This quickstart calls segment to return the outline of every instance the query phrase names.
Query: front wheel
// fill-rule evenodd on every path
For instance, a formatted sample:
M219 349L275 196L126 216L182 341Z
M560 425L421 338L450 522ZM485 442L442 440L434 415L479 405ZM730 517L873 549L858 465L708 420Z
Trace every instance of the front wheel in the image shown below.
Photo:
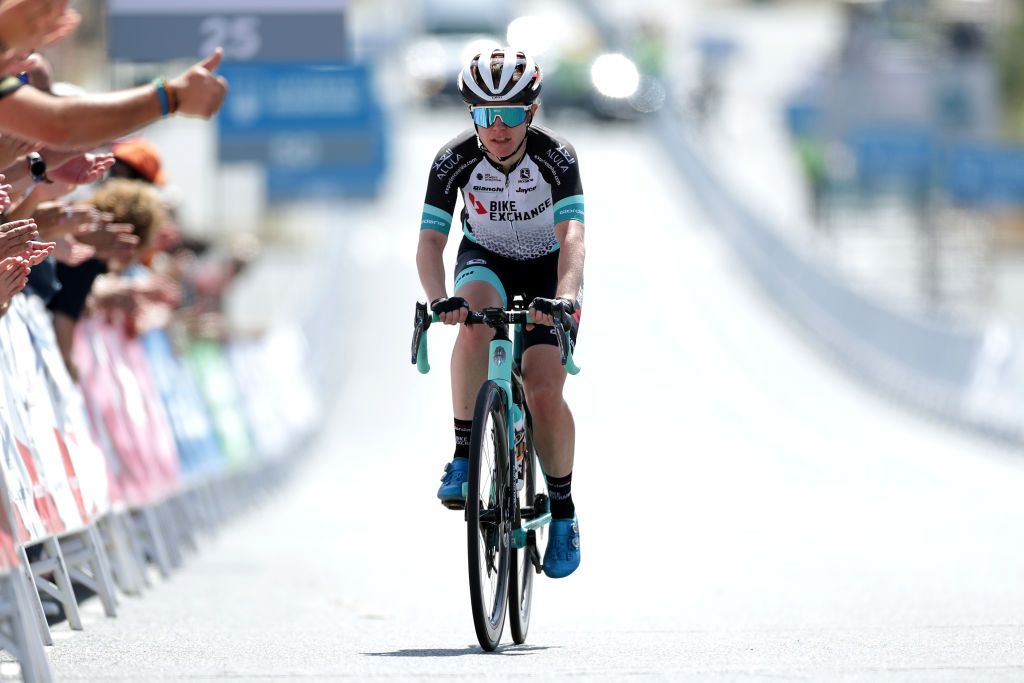
M511 540L512 498L509 457L508 422L505 393L495 382L487 382L478 393L471 438L466 509L470 594L475 628L480 645L484 650L493 651L498 645L504 625L507 602Z
M510 628L515 644L525 643L530 622L535 574L534 556L539 552L538 546L543 544L544 526L527 536L527 544L521 548L513 548L511 552L509 589L510 615ZM514 528L519 528L521 520L520 510L530 508L537 514L536 498L543 489L544 476L539 471L539 465L533 441L531 420L527 418L525 439L527 448L523 458L523 466L521 476L523 485L517 494L517 500L514 519Z

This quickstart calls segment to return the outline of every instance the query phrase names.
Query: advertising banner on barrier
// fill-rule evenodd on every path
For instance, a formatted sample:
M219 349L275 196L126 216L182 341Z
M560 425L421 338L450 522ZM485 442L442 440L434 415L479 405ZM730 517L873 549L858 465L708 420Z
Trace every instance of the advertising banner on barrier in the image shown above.
M59 434L67 455L66 468L69 481L79 490L84 508L82 512L86 522L96 519L110 509L109 477L105 455L97 443L91 427L80 388L70 377L58 346L52 322L41 299L29 296L25 302L23 323L27 326L44 375L52 404Z
M70 463L62 437L56 427L57 423L42 367L24 319L25 295L15 296L6 315L1 355L3 356L9 422L24 468L23 474L31 483L35 508L43 525L44 534L36 536L38 529L24 528L32 535L31 540L82 527L84 508L76 478L70 482L67 475ZM11 496L19 495L22 487L18 486Z

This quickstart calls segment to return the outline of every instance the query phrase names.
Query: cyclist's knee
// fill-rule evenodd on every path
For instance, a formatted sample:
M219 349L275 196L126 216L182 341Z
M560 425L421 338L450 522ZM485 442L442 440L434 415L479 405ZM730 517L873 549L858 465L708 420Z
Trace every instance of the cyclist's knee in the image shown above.
M459 347L470 348L486 347L489 343L493 335L493 331L485 325L460 325L456 343Z
M525 382L524 387L528 404L533 415L543 415L556 414L564 405L561 383L553 381L539 380L534 382Z

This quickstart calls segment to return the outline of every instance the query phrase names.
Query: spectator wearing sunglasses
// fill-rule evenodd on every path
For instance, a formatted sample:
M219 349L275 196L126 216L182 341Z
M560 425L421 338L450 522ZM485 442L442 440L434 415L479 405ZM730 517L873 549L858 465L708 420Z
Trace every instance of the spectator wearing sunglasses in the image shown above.
M417 255L419 277L433 309L445 324L463 323L468 309L510 305L514 295L522 295L536 324L527 329L523 359L523 379L533 420L535 443L547 479L553 519L543 566L547 575L557 578L571 574L580 563L578 523L570 490L574 453L574 421L561 392L566 378L552 327L553 315L568 316L574 344L582 301L584 252L584 206L578 159L572 145L552 131L534 124L543 72L530 55L508 47L475 55L458 76L458 89L468 107L473 126L444 145L434 159L429 173ZM466 480L475 395L486 377L490 329L484 326L461 326L453 352L452 366L455 454L446 468L438 496L447 508L463 509L462 485ZM454 272L454 292L449 298L442 256L460 195L463 206L458 219L463 233Z

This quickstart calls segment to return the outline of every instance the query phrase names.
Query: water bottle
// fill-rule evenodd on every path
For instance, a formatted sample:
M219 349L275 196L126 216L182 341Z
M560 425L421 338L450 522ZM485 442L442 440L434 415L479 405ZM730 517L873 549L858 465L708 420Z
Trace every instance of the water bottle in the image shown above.
M515 470L516 480L516 491L518 492L522 490L524 486L523 473L523 467L527 446L525 436L525 414L518 406L514 406L514 421L513 423L516 465Z

